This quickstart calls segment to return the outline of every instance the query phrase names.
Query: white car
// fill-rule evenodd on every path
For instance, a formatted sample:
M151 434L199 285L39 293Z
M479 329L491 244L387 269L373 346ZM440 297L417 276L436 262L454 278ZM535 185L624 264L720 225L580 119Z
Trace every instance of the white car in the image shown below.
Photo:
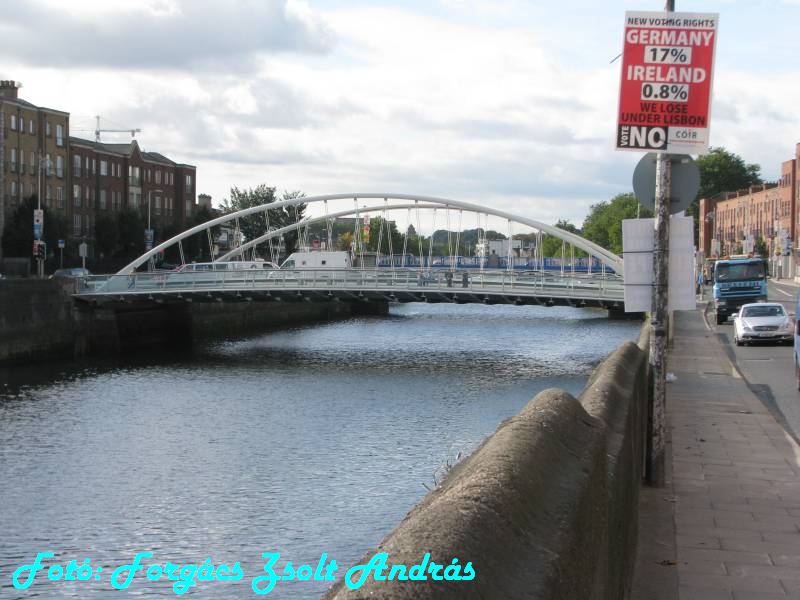
M734 340L737 346L758 341L789 342L793 341L793 323L791 315L787 313L782 305L778 303L753 303L741 306L739 312L734 315Z

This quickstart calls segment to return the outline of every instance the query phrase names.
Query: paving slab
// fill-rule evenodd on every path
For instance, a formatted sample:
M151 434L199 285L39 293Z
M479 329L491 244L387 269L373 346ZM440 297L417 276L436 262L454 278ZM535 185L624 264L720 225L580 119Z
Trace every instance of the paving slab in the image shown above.
M632 596L633 600L745 600L800 599L800 447L755 396L728 357L716 335L705 326L700 310L674 313L674 339L667 367L677 378L666 386L667 452L666 487L658 489L642 487L639 546Z

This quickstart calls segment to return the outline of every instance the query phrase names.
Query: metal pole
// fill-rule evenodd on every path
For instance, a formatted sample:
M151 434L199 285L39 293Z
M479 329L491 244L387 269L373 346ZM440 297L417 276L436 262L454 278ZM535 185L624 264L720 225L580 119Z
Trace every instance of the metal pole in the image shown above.
M41 193L42 181L41 183L42 175L42 154L40 149L38 152L38 166L37 189L37 210L41 210ZM44 277L44 263L43 259L37 257L37 275L40 279ZM42 233L41 231L42 242L44 239L44 226L42 221Z
M647 478L649 484L656 487L664 487L665 480L665 408L667 357L668 305L669 218L670 213L671 171L670 154L659 152L656 167L654 265L653 309L651 315L650 363L652 369L653 385L651 420L651 450L648 457ZM665 12L674 12L674 0L666 0Z

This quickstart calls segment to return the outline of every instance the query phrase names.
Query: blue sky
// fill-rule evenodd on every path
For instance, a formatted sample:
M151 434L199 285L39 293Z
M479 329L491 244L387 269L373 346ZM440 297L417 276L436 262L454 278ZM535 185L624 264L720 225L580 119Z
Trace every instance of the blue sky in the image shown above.
M641 154L613 150L620 61L608 64L621 50L625 10L662 10L663 2L564 0L557 2L509 0L430 0L425 2L272 0L268 1L158 0L76 1L30 0L6 6L0 29L0 77L22 81L21 96L34 103L70 111L73 135L92 138L95 115L102 115L104 127L141 128L140 146L198 166L198 190L221 202L232 186L247 187L263 184L314 194L372 191L415 193L478 202L551 223L565 217L580 225L591 204L631 190L631 175ZM791 159L800 136L800 65L796 30L800 19L800 0L676 1L677 11L720 13L710 141L761 165L765 179L777 178L781 161ZM127 136L106 135L107 141L123 141Z

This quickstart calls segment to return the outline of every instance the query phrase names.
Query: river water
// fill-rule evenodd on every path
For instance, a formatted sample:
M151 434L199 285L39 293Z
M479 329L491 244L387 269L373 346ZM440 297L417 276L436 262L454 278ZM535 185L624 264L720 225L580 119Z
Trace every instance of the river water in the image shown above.
M263 574L264 552L280 552L279 569L286 563L317 565L323 552L339 564L338 576L384 537L444 474L446 463L470 453L502 420L517 413L538 391L557 386L579 395L592 368L620 343L637 337L640 323L608 320L602 311L562 308L408 304L392 307L389 318L358 318L204 345L188 356L140 356L91 365L74 363L0 371L0 598L121 597L175 597L171 581L139 571L124 593L111 589L111 573L144 550L154 553L142 563L200 564L209 557L214 564L241 562L242 580L199 582L185 595L195 598L253 598L252 579ZM316 598L330 583L315 581L278 582L270 598ZM12 571L32 562L37 552L52 552L28 590L12 588ZM63 581L56 567L48 580L47 568L89 558L93 572L89 581Z

